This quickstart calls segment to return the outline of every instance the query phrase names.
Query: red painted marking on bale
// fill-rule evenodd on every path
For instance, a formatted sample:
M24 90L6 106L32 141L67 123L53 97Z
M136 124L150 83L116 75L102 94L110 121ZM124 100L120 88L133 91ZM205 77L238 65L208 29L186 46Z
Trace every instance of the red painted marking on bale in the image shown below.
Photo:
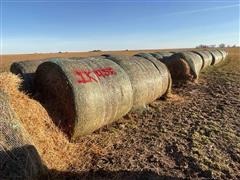
M80 83L97 82L97 80L92 76L93 72L98 78L99 80L101 76L102 77L104 78L108 76L115 75L117 74L114 70L113 68L109 67L105 68L102 68L89 71L91 70L76 70L75 73L78 79L77 82Z

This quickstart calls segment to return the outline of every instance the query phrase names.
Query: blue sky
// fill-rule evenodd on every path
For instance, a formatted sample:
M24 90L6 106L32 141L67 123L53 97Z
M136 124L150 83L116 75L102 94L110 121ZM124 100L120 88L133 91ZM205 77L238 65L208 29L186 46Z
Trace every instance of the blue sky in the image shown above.
M194 47L200 44L217 44L224 43L232 45L239 44L239 0L195 0L174 0L170 1L164 0L113 0L109 1L101 0L71 0L67 1L41 0L21 1L1 0L1 54L47 52L70 51L87 51L96 49L107 50L142 49L175 48Z

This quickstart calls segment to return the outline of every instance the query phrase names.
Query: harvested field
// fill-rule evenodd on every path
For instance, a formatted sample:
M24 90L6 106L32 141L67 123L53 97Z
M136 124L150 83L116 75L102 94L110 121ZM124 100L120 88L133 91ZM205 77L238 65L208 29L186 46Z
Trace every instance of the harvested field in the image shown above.
M16 84L11 86L13 76L4 74L4 78L0 79L0 88L11 97L10 100L13 108L22 122L26 121L25 127L33 137L33 141L41 157L50 169L49 179L64 179L68 178L83 179L133 179L140 178L144 179L177 178L199 178L240 179L240 124L239 120L240 98L240 48L227 49L229 54L226 61L221 62L215 66L211 66L205 69L200 75L198 83L189 83L180 88L173 88L173 98L166 100L158 100L152 103L141 113L132 113L127 115L119 121L92 134L78 139L76 143L69 143L65 137L54 125L51 121L45 109L36 101L17 91Z

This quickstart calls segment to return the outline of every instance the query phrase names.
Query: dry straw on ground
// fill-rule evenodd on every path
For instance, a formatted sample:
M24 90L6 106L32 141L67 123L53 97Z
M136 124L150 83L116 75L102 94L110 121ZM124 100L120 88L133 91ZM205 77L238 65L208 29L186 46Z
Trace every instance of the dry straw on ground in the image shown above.
M42 163L41 159L37 151L34 147L29 140L29 136L20 122L14 111L12 109L7 95L0 90L0 165L0 179L35 179L40 176L46 173L46 169Z
M55 105L50 106L58 108L52 112L62 112L55 115L61 117L61 121L56 122L71 138L73 140L80 136L87 135L100 128L117 120L129 112L132 107L133 99L133 95L131 83L127 74L119 65L107 59L101 58L87 58L80 61L57 59L41 64L37 70L36 75L36 85L41 96L43 96L46 104L53 102Z
M21 80L17 76L10 73L0 73L0 89L8 95L11 106L15 112L24 128L29 135L30 140L37 150L45 164L49 169L54 169L58 171L65 171L71 168L71 167L75 167L75 170L81 169L84 164L84 151L87 149L97 153L101 153L101 150L97 148L97 145L93 145L89 144L87 146L83 143L76 144L70 143L63 133L54 125L53 120L49 117L48 113L39 102L29 98L28 96L18 90Z
M136 109L144 106L152 102L163 95L167 93L170 88L169 82L170 83L171 83L169 74L167 67L164 65L159 61L152 59L154 60L149 60L144 58L133 56L108 55L104 55L108 58L117 63L125 70L129 77L133 88L133 108Z

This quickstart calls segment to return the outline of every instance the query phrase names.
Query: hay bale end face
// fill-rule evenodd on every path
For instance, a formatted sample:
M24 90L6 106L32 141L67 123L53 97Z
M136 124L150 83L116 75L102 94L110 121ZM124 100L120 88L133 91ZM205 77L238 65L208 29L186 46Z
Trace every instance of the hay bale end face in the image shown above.
M218 50L214 49L209 49L208 51L210 52L213 58L212 64L210 65L215 65L222 61L223 57L222 55Z
M29 93L33 93L34 91L34 80L35 72L38 66L42 63L48 60L34 60L32 61L26 61L16 62L12 63L11 68L10 66L10 71L14 74L19 75L23 80L21 90L25 91Z
M154 59L150 60L143 58L134 56L106 55L106 58L110 59L118 64L125 70L129 77L133 88L133 109L137 109L146 106L146 104L150 103L168 92L171 87L171 82L170 75L166 66L159 61Z
M128 113L132 107L133 101L133 93L131 83L128 76L120 66L112 61L102 58L87 58L80 61L58 59L43 63L38 68L36 74L36 86L41 95L46 103L54 103L51 105L57 107L57 111L60 118L60 122L56 122L71 138L73 140L78 137L89 134L101 127L118 119Z
M167 66L167 67L171 75L172 80L174 84L184 83L184 82L188 81L192 81L194 79L192 74L193 74L191 70L189 65L188 64L184 59L176 57L176 56L173 55L168 58L161 61Z
M198 54L200 57L201 55L201 57L203 61L203 65L202 69L203 69L211 65L213 60L213 58L210 52L209 51L199 50L195 50L191 52Z
M21 125L10 105L9 101L6 95L0 90L0 179L36 179L46 173L46 169L42 162L40 157L36 149L31 144L28 140L29 137Z

